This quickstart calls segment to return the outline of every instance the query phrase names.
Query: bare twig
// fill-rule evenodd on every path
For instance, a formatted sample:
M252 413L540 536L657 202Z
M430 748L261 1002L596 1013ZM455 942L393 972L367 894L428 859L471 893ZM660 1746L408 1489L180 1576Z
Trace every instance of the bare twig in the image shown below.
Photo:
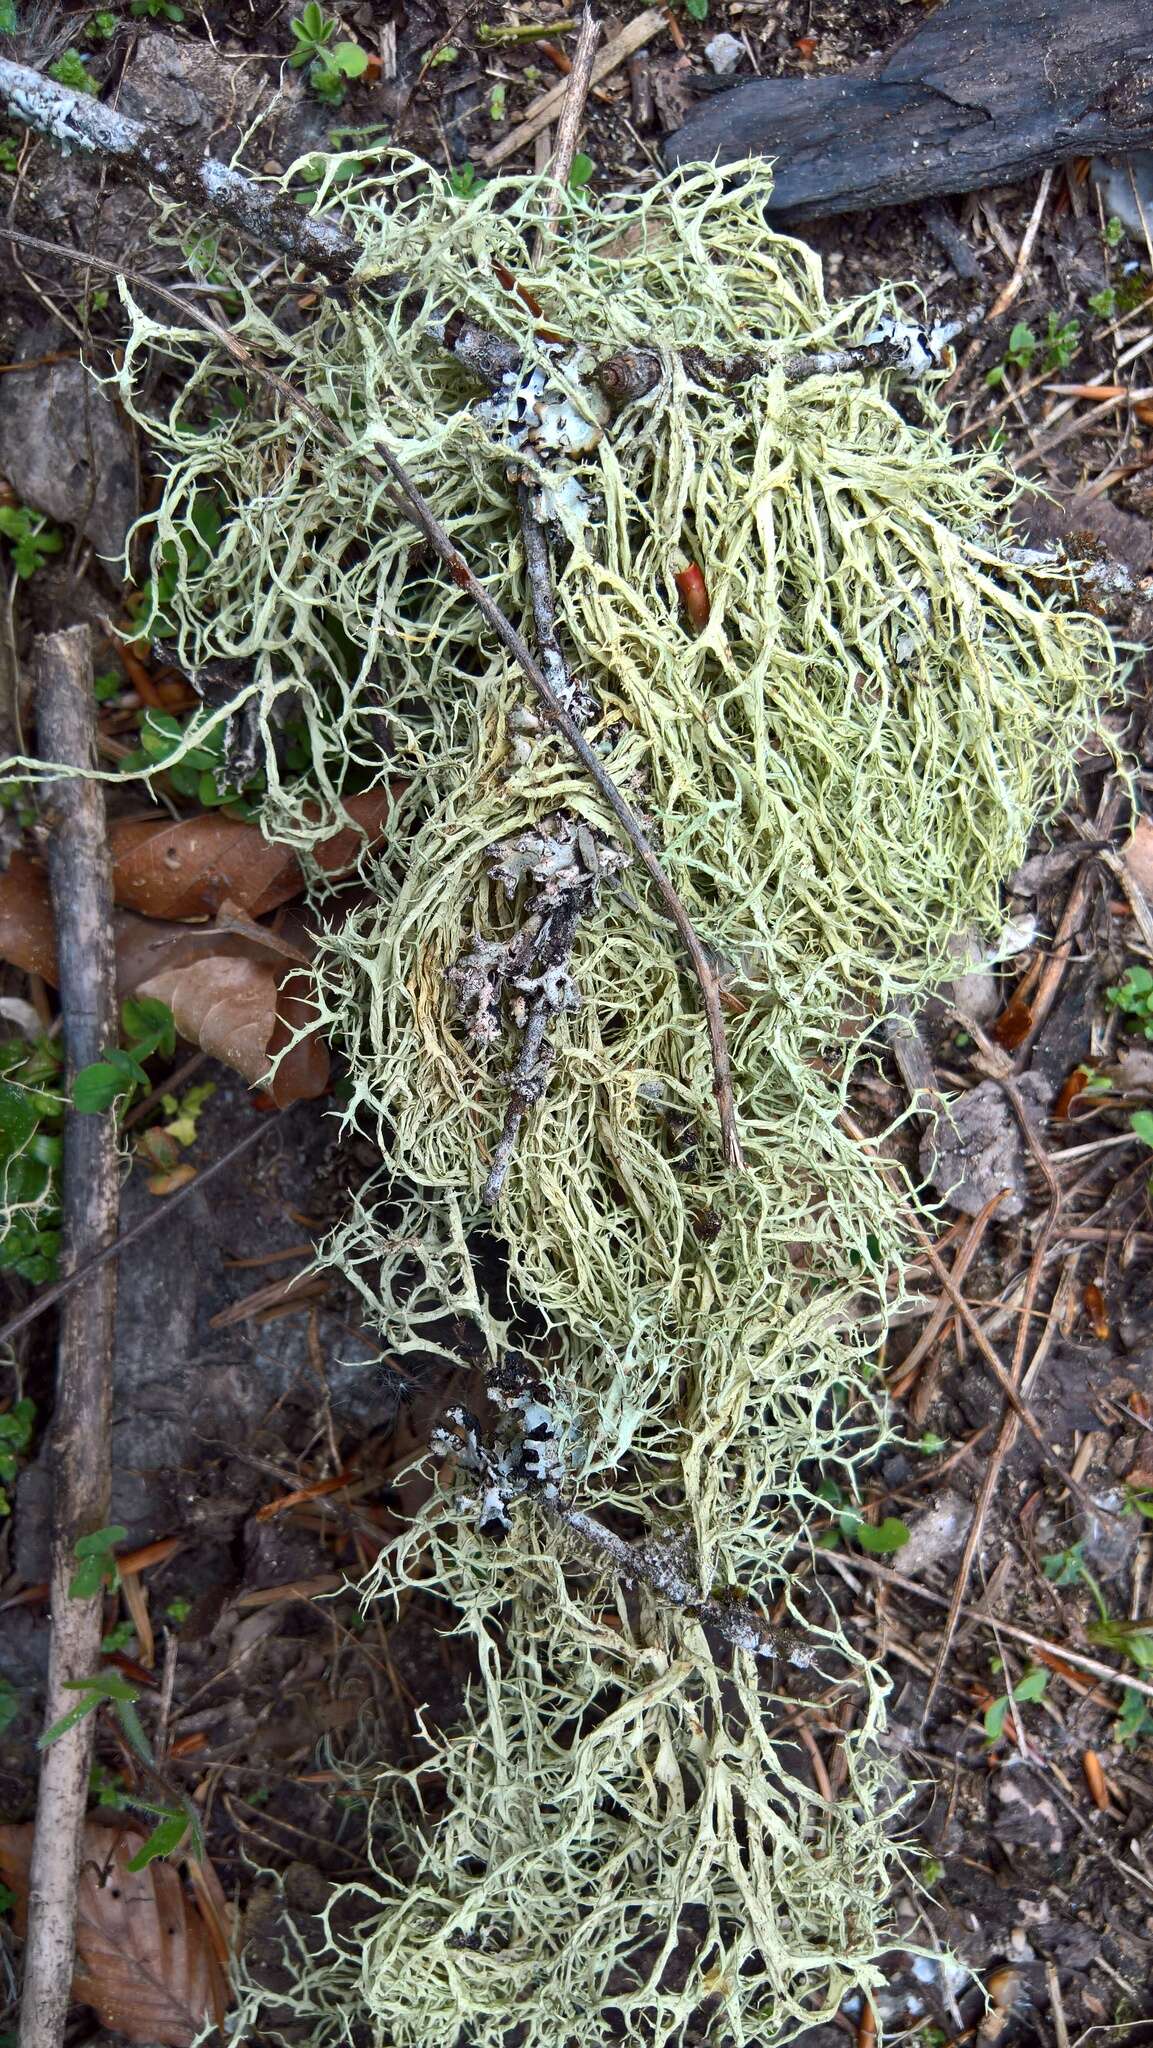
M547 206L545 219L536 235L533 253L534 266L539 265L544 248L551 237L562 209L591 83L600 26L590 4L586 6L580 18L580 25L555 138L549 173L554 182Z
M525 118L480 157L481 168L491 169L518 151L562 113L568 80L562 85L552 88L530 107ZM608 76L667 26L667 14L664 8L650 8L626 25L604 48L594 61L590 82L595 85Z
M168 1221L173 1211L265 1138L296 1105L290 1105L285 1109L265 1117L219 1158L199 1171L196 1177L150 1208L136 1224L66 1275L41 1291L33 1301L0 1328L0 1345L6 1344L12 1337L57 1303L67 1299L76 1289L120 1256L158 1224Z
M79 1599L71 1594L77 1540L107 1524L111 1482L110 1429L115 1272L105 1267L74 1288L61 1319L52 1436L54 1487L51 1588L52 1625L45 1726L49 1728L76 1704L75 1686L93 1675L99 1661L103 1592ZM98 1060L116 1032L115 974L111 923L112 885L102 786L86 776L67 775L47 784L43 801L59 961L63 1035L69 1083L79 1068ZM31 1869L20 2030L21 2048L58 2048L65 2028L75 1953L74 1927L94 1724L86 1715L45 1748L40 1777ZM119 1203L119 1175L113 1118L67 1111L62 1176L62 1263L72 1270L115 1239ZM82 771L96 762L90 631L83 625L55 633L39 642L37 713L41 754L47 762Z
M406 469L384 441L377 440L377 457L358 455L371 471L384 470L396 485L400 503L491 628L504 649L522 671L629 839L683 944L701 990L713 1069L713 1084L726 1163L738 1168L744 1165L738 1130L719 979L681 900L652 847L641 823L519 632L478 579ZM315 428L324 443L352 450L353 442L337 420L327 416L288 380L258 361L227 327L205 311L147 278L127 272L122 265L0 225L0 237L132 280L153 292L210 335L243 369L274 390Z

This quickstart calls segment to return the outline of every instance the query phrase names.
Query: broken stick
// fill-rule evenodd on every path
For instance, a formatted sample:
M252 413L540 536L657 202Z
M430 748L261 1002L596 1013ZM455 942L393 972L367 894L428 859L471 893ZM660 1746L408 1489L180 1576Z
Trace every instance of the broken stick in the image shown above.
M77 1686L93 1676L99 1663L104 1593L76 1599L71 1592L78 1539L107 1525L110 1499L110 1426L115 1267L107 1263L69 1294L61 1311L52 1438L54 1490L51 1583L52 1627L45 1726L47 1731L78 1704ZM43 809L49 832L48 861L57 930L63 1034L69 1086L77 1069L98 1060L117 1033L111 916L113 888L101 783L74 771L47 784ZM45 1745L38 1792L20 2022L20 2048L58 2048L63 2038L74 1964L76 1901L94 1729L90 1714ZM119 1203L119 1172L112 1116L69 1111L64 1125L62 1267L65 1274L115 1240ZM90 629L78 626L49 635L39 643L37 714L41 754L46 761L77 772L96 766Z

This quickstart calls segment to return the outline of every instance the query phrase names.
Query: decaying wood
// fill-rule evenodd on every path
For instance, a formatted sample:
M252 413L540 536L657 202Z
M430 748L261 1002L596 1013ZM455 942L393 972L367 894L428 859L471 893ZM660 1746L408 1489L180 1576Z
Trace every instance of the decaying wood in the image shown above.
M78 1703L74 1685L93 1675L99 1663L103 1596L72 1598L76 1540L108 1524L111 1480L110 1429L115 1267L108 1263L71 1291L61 1311L51 1448L54 1485L51 1587L52 1626L45 1727L49 1728ZM111 870L102 784L79 773L48 782L43 805L57 931L63 1039L68 1081L116 1039ZM63 2037L73 1971L76 1904L94 1727L90 1714L45 1748L40 1776L31 1871L20 2029L21 2048L57 2048ZM62 1180L62 1270L64 1275L115 1240L119 1201L119 1170L112 1118L69 1110L65 1122ZM52 635L39 642L37 714L40 749L45 761L81 771L95 766L95 709L89 629L82 625Z
M541 96L530 108L527 116L478 159L483 169L492 169L532 141L539 132L559 116L565 100L567 80ZM595 85L608 76L666 27L668 15L662 7L647 10L625 26L604 48L594 62L590 83Z
M1148 6L1113 0L946 0L892 52L879 74L754 80L702 103L665 146L672 163L714 158L725 163L761 153L775 159L778 177L769 212L792 222L1016 181L1076 156L1121 155L1153 144L1153 29Z

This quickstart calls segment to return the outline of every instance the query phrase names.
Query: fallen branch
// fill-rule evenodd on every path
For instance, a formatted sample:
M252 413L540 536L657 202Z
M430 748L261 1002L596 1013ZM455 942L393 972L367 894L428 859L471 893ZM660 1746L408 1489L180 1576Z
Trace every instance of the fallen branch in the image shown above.
M582 14L570 72L567 78L553 152L548 168L553 185L547 206L546 217L535 238L532 262L539 267L543 251L554 230L563 207L580 129L591 85L600 26L589 4Z
M94 1675L99 1660L104 1592L77 1599L71 1593L78 1539L107 1525L111 1484L110 1425L115 1273L107 1266L74 1288L61 1315L52 1437L54 1491L51 1584L52 1626L45 1725L48 1730L77 1704L73 1687ZM69 1084L78 1069L99 1059L116 1034L115 972L111 924L112 885L102 786L84 775L69 774L46 784L43 801L58 947L63 1040ZM45 1747L39 1782L19 2034L23 2048L58 2048L64 2033L74 1964L76 1903L94 1729L88 1714ZM62 1176L62 1264L71 1270L115 1239L119 1201L119 1170L113 1117L67 1111ZM41 754L46 762L81 771L95 766L95 704L89 631L82 625L53 634L39 642L37 714Z
M492 629L503 648L521 670L631 842L683 944L700 987L710 1047L714 1088L726 1164L740 1168L744 1163L738 1131L719 979L681 900L663 868L638 818L515 626L482 585L406 469L383 441L377 440L377 458L355 451L368 468L378 474L383 470L396 486L400 504ZM247 372L275 391L314 427L326 448L334 444L354 453L352 438L285 378L258 361L236 336L207 312L156 283L111 261L0 226L1 238L122 277L154 293L209 335Z
M947 0L897 44L877 74L756 79L701 103L664 146L669 162L734 161L762 152L775 158L770 219L796 221L1023 181L1047 166L1078 157L1125 155L1153 144L1153 63L1147 10L1128 0L1100 0L1091 8L1079 0Z

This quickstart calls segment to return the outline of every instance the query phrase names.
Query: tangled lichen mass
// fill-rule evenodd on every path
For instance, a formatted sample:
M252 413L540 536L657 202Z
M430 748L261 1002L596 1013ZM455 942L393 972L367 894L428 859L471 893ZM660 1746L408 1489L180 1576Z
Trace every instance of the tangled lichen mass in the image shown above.
M795 1776L770 1736L771 1666L718 1643L692 1611L599 1570L557 1504L655 1541L673 1530L710 1588L796 1605L790 1567L827 1465L853 1466L876 1442L867 1360L900 1283L903 1228L893 1187L843 1132L838 1115L863 1038L893 1004L940 979L958 931L995 929L999 889L1041 808L1057 798L1109 669L1106 633L1006 555L1006 479L993 457L954 453L929 395L912 424L884 381L849 372L788 383L771 356L866 335L887 302L828 307L813 253L765 229L766 167L679 174L611 207L578 200L535 271L528 253L546 203L540 180L500 179L463 200L416 160L385 155L347 181L330 159L314 203L352 229L365 252L360 289L262 308L237 273L238 332L354 439L329 449L255 385L223 404L235 367L136 308L120 388L170 458L157 532L187 564L165 600L182 660L251 659L266 741L269 827L307 849L355 775L405 780L369 897L323 940L319 1005L350 1066L349 1118L378 1135L385 1169L328 1250L365 1295L394 1354L435 1352L449 1310L477 1327L495 1380L511 1342L477 1248L481 1190L504 1120L521 1019L506 999L498 1041L471 1030L459 963L515 937L524 898L497 881L492 849L530 832L613 840L613 818L555 734L526 710L522 678L358 453L386 443L405 463L496 600L532 634L514 482L526 476L555 535L560 630L588 704L587 734L652 835L723 981L746 1173L722 1165L699 995L638 869L609 862L566 962L578 998L556 1010L548 1084L521 1124L497 1216L541 1406L554 1419L547 1500L522 1487L495 1546L467 1508L468 1476L432 1500L378 1576L379 1593L417 1579L452 1602L479 1669L463 1726L430 1734L435 1804L418 1773L381 1778L385 1899L368 1939L299 1991L322 2039L341 2033L346 1985L388 2044L498 2048L514 2020L526 2048L623 2039L663 2045L710 2011L716 2038L766 2048L870 1980L882 1935L888 1868L877 1682L810 1600L804 1616L818 1654L865 1688L841 1799L831 1807ZM527 376L493 397L438 343L449 308L516 342ZM613 351L644 347L665 365L657 389L609 416L591 373ZM308 723L314 768L306 787L280 780L274 729L286 710ZM690 351L765 353L770 366L734 388L690 374ZM179 397L158 420L144 381L157 348L186 367ZM191 567L192 512L207 491L224 511L219 548ZM708 615L686 616L677 583L692 563L707 581Z

